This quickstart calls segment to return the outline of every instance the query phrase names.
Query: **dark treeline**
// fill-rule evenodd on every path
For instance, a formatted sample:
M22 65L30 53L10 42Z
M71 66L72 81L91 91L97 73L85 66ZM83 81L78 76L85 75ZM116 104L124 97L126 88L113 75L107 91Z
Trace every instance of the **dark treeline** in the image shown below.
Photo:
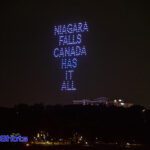
M11 108L6 108L0 107L0 133L5 134L14 132L15 133L20 133L29 136L33 136L37 132L41 130L49 132L50 135L56 136L67 137L72 136L73 133L77 132L89 138L97 137L101 137L106 140L131 140L135 140L142 143L148 143L150 138L149 132L150 130L150 111L141 106L133 106L129 108L117 107L111 106L107 107L102 105L100 106L82 106L68 105L64 106L60 105L50 106L51 105L46 106L42 104L37 104L30 106L25 104L21 104Z

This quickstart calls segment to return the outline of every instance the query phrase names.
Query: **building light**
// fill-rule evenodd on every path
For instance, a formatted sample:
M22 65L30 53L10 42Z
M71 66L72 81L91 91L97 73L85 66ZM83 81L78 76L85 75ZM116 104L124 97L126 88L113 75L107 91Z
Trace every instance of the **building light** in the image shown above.
M115 99L114 102L115 103L118 101Z
M122 102L122 103L119 104L122 106L124 106L126 104Z
M26 147L29 147L31 145L28 143L26 143Z
M38 132L37 135L38 139L40 136L40 134Z
M122 102L122 100L120 99L117 101Z

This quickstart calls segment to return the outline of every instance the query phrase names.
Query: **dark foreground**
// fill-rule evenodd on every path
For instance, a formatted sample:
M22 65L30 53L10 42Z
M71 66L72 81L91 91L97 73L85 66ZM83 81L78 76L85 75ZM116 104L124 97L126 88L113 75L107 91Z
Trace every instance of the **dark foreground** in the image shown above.
M0 146L0 150L150 150L150 147L148 145L136 146L130 147L129 145L129 147L117 145L104 145L88 146L71 146L73 145L67 146L33 146L17 145L11 145L1 144Z

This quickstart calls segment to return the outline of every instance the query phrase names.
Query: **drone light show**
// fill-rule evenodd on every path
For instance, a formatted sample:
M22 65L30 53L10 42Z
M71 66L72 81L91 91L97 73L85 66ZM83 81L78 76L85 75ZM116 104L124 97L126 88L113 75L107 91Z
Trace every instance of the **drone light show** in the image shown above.
M74 79L74 72L75 72L77 67L79 67L79 57L82 57L87 55L87 50L85 45L83 41L83 34L85 34L89 31L87 22L80 22L76 23L72 23L63 25L58 25L54 26L54 36L56 37L57 41L56 47L54 48L53 53L54 58L58 59L60 64L60 69L62 69L64 73L63 80L61 84L60 89L62 91L76 91L77 89Z

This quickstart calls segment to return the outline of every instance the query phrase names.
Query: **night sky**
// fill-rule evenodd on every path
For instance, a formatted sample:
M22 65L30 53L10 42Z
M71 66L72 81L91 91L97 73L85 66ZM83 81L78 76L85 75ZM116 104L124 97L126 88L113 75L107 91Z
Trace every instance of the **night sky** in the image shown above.
M0 106L12 106L19 103L23 103L32 104L36 103L53 104L71 104L73 99L80 99L87 98L92 99L103 96L111 99L116 98L122 98L137 104L148 105L150 104L150 55L149 51L150 47L149 41L150 29L149 23L150 17L148 4L144 3L144 1L113 1L111 0L102 2L91 0L82 1L76 0L68 1L62 0L48 1L17 0L11 1L1 2L0 9L0 27L1 33L0 37L1 43L0 49L1 55L1 62L0 85L1 86L0 101ZM86 35L86 45L88 52L87 56L79 59L79 66L76 72L75 80L77 85L78 91L74 92L60 92L61 75L61 71L58 67L60 62L53 58L52 53L55 45L54 40L53 29L54 25L65 24L75 22L81 22L83 21L87 21L89 26L89 31Z

